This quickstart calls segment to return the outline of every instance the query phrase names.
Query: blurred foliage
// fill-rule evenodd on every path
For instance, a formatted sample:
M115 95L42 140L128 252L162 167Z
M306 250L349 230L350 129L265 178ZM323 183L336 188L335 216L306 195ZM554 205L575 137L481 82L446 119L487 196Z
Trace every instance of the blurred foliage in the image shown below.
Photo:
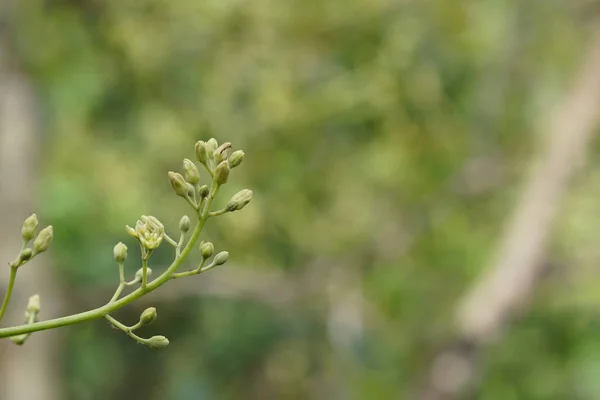
M584 50L592 1L545 0L417 1L373 0L288 1L268 0L122 0L116 1L32 0L19 3L12 23L14 56L38 88L42 124L43 184L39 191L38 213L56 225L54 254L66 287L109 294L117 272L111 265L113 243L126 238L123 226L150 212L174 230L185 206L171 194L165 172L180 168L180 159L193 156L193 142L214 136L246 151L246 159L219 201L247 186L255 192L253 204L234 217L211 221L206 231L218 249L229 249L233 263L257 274L277 270L297 285L300 294L280 308L266 302L197 295L157 304L160 316L153 328L172 339L168 350L154 354L108 329L100 322L69 328L63 370L69 399L139 398L150 399L376 399L407 398L438 345L450 333L450 316L455 301L488 261L529 160L535 153L531 132L561 94ZM600 347L596 343L599 318L592 313L600 302L595 239L600 176L592 171L577 182L566 206L550 259L569 266L567 281L549 279L536 295L533 310L486 353L485 376L475 398L503 400L518 399L600 398ZM362 308L347 308L360 327L336 321L337 302L357 294L363 298ZM73 310L78 310L80 291L66 291ZM584 284L586 292L573 302L571 297ZM141 310L122 311L134 321Z

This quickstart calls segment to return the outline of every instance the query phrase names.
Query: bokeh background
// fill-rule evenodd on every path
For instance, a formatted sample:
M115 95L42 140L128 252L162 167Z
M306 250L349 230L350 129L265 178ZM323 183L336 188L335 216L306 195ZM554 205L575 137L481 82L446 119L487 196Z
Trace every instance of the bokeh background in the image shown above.
M219 205L243 187L254 190L254 201L241 212L210 220L204 237L230 252L230 263L204 275L173 282L113 315L126 323L134 323L145 306L156 306L160 318L141 333L166 335L172 344L159 353L140 346L101 320L33 335L22 349L5 340L0 346L1 398L6 400L189 399L415 399L437 352L453 335L456 304L489 264L546 132L539 127L556 111L587 55L599 8L598 1L548 0L405 0L107 0L1 0L0 5L0 253L8 262L18 250L20 223L33 212L56 229L52 250L24 270L6 323L20 323L27 295L41 293L44 318L83 311L108 301L119 279L111 248L122 240L131 248L127 274L137 271L135 244L123 231L143 214L155 215L173 232L188 206L171 191L165 172L180 169L183 157L193 158L193 143L213 137L245 151L246 158L222 192ZM543 254L544 271L520 313L480 352L479 379L461 399L600 399L600 291L598 225L600 218L598 144L592 141L564 195ZM158 271L171 260L166 248L151 259Z

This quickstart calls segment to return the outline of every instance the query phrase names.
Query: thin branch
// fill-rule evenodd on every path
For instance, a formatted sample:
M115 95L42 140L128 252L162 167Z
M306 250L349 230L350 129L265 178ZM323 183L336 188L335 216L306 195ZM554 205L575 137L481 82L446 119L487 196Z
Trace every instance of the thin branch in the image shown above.
M496 338L509 317L517 307L527 301L534 287L535 279L543 269L542 259L553 222L566 191L569 180L585 155L586 150L594 136L600 103L600 22L590 44L589 51L571 89L542 128L545 134L540 136L546 140L539 161L534 165L499 246L496 257L459 304L455 318L458 340L435 358L422 398L427 400L452 399L461 394L475 379L475 351L482 345Z

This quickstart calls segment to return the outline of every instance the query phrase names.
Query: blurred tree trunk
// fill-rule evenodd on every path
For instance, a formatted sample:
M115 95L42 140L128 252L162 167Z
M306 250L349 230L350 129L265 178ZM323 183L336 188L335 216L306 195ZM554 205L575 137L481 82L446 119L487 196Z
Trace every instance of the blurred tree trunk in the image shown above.
M539 158L533 161L529 175L505 232L499 243L496 255L458 305L455 316L456 340L437 354L432 364L421 399L426 400L448 400L461 398L475 387L482 373L479 354L485 345L498 339L514 315L525 309L545 266L543 260L554 220L566 193L570 179L584 159L597 131L600 105L600 19L595 24L595 32L589 43L589 49L579 72L566 95L537 127L540 133L540 149Z
M34 96L28 81L19 71L11 57L9 46L11 5L10 1L0 0L0 222L0 265L5 265L0 274L0 293L5 291L8 274L6 263L14 258L20 247L20 227L24 218L33 213L36 162L38 158L36 133ZM32 335L23 347L18 347L8 340L0 341L0 397L4 400L56 400L64 398L59 392L57 361L57 337L55 333L46 332ZM53 283L48 263L48 254L44 254L41 262L37 260L20 270L11 304L3 322L3 326L22 323L24 310L28 296L39 292L42 298L41 318L56 314L58 302L58 291Z

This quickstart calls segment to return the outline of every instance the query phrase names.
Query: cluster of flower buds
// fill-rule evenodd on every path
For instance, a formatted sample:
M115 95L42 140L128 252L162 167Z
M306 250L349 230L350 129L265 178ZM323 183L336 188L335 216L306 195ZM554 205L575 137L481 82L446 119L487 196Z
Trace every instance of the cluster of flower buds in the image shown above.
M36 235L36 231L39 224L36 214L33 214L25 220L21 229L21 235L23 243L23 247L18 256L10 265L15 268L17 268L23 265L39 254L44 252L49 248L53 238L53 226L48 226L44 228ZM26 246L33 240L31 248Z
M195 146L196 159L205 167L214 178L215 182L219 185L225 184L228 180L230 170L240 165L244 157L244 152L240 150L232 152L232 146L229 141L219 145L216 139L212 138L206 142L202 141L198 141Z

